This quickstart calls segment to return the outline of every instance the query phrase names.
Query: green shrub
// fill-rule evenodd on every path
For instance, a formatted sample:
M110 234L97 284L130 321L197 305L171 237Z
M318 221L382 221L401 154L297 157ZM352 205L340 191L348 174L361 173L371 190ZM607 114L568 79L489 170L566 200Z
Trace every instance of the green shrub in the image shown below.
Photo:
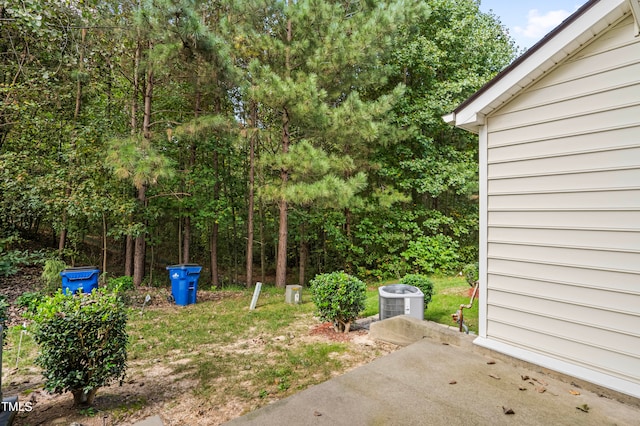
M18 265L22 259L22 252L15 250L10 250L11 245L19 240L18 236L12 235L4 238L0 238L0 275L5 276L10 276L14 274L18 271Z
M129 276L122 276L117 278L109 278L107 281L107 289L110 291L125 291L134 290L135 288L133 280L133 277Z
M462 272L466 280L469 285L473 286L475 282L479 279L479 263L471 263L465 265Z
M17 273L21 265L30 265L43 263L44 259L47 255L44 251L35 251L31 252L24 250L11 249L12 245L22 243L22 239L15 235L3 238L0 238L0 276L11 276Z
M425 275L417 274L408 274L401 278L399 283L413 286L419 288L423 292L424 296L424 309L426 310L429 302L431 301L433 294L433 283L430 278Z
M0 295L0 326L2 326L2 330L3 344L6 344L6 336L7 328L6 321L8 316L8 312L9 304L6 300L6 298L4 295Z
M312 296L312 300L316 306L317 312L321 320L332 321L337 332L349 332L351 322L356 319L358 315L365 307L366 293L366 286L364 282L344 272L343 271L326 274L317 275L314 279L310 281L310 288Z
M62 285L62 278L59 274L68 266L62 260L55 258L50 258L45 261L43 271L41 275L41 280L44 287L45 291L49 293L53 293L60 289Z
M25 307L29 313L34 314L36 313L38 305L42 302L45 296L39 292L26 292L21 295L15 300L16 305L20 307Z
M459 264L459 257L458 253L459 247L458 243L450 237L445 235L440 234L432 237L421 237L414 241L409 242L408 247L401 255L411 264L414 272L423 273L447 273L453 271Z
M39 306L33 318L35 324L33 336L40 349L35 363L42 367L45 380L44 388L50 392L60 393L72 391L75 405L88 406L92 404L97 390L115 380L124 379L126 369L128 336L126 329L127 319L126 308L114 292L107 292L103 289L97 289L88 294L64 295L60 289L56 294L45 299Z

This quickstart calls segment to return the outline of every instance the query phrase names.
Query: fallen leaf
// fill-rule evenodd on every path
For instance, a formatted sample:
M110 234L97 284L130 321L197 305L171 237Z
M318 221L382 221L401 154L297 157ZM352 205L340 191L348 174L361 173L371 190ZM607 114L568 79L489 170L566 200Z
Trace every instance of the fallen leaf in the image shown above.
M442 345L449 345L449 343L445 342L443 342Z
M545 381L534 378L531 379L545 386L549 385Z
M521 379L524 381L528 380L531 378L527 375L521 375Z
M314 416L323 416L321 415L323 414L318 411L314 411Z
M489 377L499 380L500 380L500 377L496 375L492 374L489 374Z
M582 404L582 405L575 407L578 409L586 413L588 413L590 409L590 407L586 404Z
M457 381L453 380L448 383L452 385L454 384L457 384Z
M520 386L519 389L521 391L526 391L527 389L526 387Z
M539 387L536 388L536 389L538 393L542 393L546 392L546 388L545 388L541 386Z
M570 390L569 393L573 395L580 395L580 392L575 390Z
M515 414L514 410L510 408L503 407L502 407L504 414L508 415L512 415Z
M489 365L493 365L496 364L496 361L492 360L491 360L487 361L488 366Z

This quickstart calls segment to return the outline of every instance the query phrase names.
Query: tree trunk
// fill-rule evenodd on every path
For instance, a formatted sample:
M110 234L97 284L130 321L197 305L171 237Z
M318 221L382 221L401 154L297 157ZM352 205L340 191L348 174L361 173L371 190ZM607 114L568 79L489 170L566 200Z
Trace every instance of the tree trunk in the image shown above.
M86 391L82 389L75 389L71 391L73 395L74 399L74 407L87 407L92 406L98 389L94 388L89 391Z
M107 260L108 256L107 247L108 247L107 240L107 224L106 215L104 211L102 212L103 226L103 246L102 250L103 254L102 265L102 272L103 274L107 272Z
M137 286L141 285L145 275L146 251L146 230L144 230L136 237L135 242L134 267L133 276L134 285ZM153 69L149 69L147 73L144 100L143 131L143 135L146 141L151 140L151 133L150 129L154 79ZM147 205L146 193L147 183L141 183L138 189L138 201L141 212L145 210ZM152 50L152 43L149 41L149 49Z
M134 266L133 276L134 286L140 286L144 278L145 272L146 250L146 244L145 231L142 231L140 235L136 237L135 241ZM138 201L144 209L146 202L146 186L142 185L138 193Z
M276 287L281 288L286 287L287 248L287 234L288 226L287 222L288 216L288 205L286 199L282 198L278 201L279 215L279 220L278 243L276 267ZM282 110L282 124L283 125L281 146L283 155L289 151L290 139L290 133L289 131L290 119L286 105ZM292 22L290 18L287 22L287 46L285 49L285 66L287 77L289 76L291 68L290 59L290 44L292 40ZM285 188L289 177L288 170L282 168L280 174L282 187ZM287 0L287 4L290 6L292 0Z
M211 270L211 283L214 288L220 288L219 277L218 265L217 258L217 248L218 242L219 226L217 222L214 222L212 228L210 240L210 248Z
M265 223L264 210L264 206L262 202L260 202L259 205L260 225L259 229L260 237L260 254L261 276L261 281L262 283L266 282L266 257L265 234L265 229L264 221Z
M138 41L136 47L134 58L133 82L130 111L130 131L131 135L135 135L137 131L137 127L138 123L137 119L138 109L138 96L140 92L140 84L139 73L142 49L140 41ZM125 252L125 261L124 272L125 276L133 277L134 267L134 240L131 234L126 235Z
M350 209L346 208L344 209L345 219L345 231L347 239L352 247L352 231L351 233L352 215ZM353 263L350 259L345 266L345 271L348 273L352 273L353 269ZM347 258L352 259L352 255Z
M279 221L278 242L276 268L276 287L281 288L286 287L287 250L288 212L288 206L287 202L284 198L278 201L279 215ZM289 149L290 138L289 131L289 117L286 108L283 111L282 153L286 154ZM286 187L289 175L287 169L281 169L280 174L283 187Z
M306 266L308 255L308 246L305 233L306 233L304 222L302 222L300 226L300 236L299 259L299 271L298 284L304 287L305 283L305 278Z
M288 208L286 200L280 200L278 204L279 210L279 226L276 271L276 287L280 288L284 288L286 287L287 247L287 226L288 228L287 220Z
M218 264L218 257L217 253L219 230L219 224L217 220L213 220L210 242L211 272L211 282L213 287L220 288ZM219 180L219 162L218 151L213 151L213 160L214 176L215 182L213 188L213 198L216 205L219 198L220 187Z
M190 245L192 232L191 225L191 213L188 209L185 217L183 235L183 247L182 262L186 263L190 263ZM195 140L192 140L190 145L188 174L192 173L196 160L196 144ZM196 89L194 109L194 119L197 121L200 112L201 94L198 88L198 81L195 82Z
M86 28L81 28L81 43L79 51L79 66L76 87L76 94L74 114L74 123L77 123L81 109L82 101L82 79L81 75L84 68L84 46L87 30ZM68 214L66 208L62 215L62 229L60 235L58 247L59 254L62 255L65 247L68 231ZM72 193L72 182L70 176L67 182L67 187L65 191L65 200L69 200ZM75 133L71 139L71 149L75 151ZM70 173L73 168L74 159L71 160L69 171Z
M182 263L190 263L190 251L191 229L191 219L189 215L184 218L183 240Z
M125 276L133 276L133 270L134 248L134 238L130 235L126 235L125 252L124 256L125 258L125 267L124 272Z
M254 188L255 156L255 141L257 134L257 105L252 101L250 120L249 124L251 133L249 140L249 170L248 207L247 230L246 266L246 287L251 288L253 281L253 250L254 228Z

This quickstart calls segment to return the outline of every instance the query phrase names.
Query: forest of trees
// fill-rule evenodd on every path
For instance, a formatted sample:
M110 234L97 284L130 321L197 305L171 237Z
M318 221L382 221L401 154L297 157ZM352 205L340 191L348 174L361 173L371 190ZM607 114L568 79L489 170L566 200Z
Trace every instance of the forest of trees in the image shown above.
M161 272L167 264L198 263L205 266L200 280L217 287L227 283L304 284L317 273L344 269L364 279L390 278L409 272L454 272L464 264L476 262L478 250L477 139L444 123L441 119L514 59L515 46L495 15L480 12L477 0L0 0L0 237L13 235L46 243L70 264L94 264L112 275L132 275L136 285L167 279Z

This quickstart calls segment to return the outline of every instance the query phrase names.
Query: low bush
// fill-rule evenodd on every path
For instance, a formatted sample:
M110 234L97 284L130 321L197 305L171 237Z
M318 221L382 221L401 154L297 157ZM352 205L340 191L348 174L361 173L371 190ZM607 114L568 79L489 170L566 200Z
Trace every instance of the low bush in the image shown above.
M462 272L467 282L472 287L479 278L479 263L471 263L465 265Z
M350 328L351 322L355 320L360 312L364 309L366 297L366 286L364 282L344 272L343 271L326 274L317 275L314 279L310 281L310 288L312 296L312 300L316 306L317 312L320 318L327 321L332 321L337 332L347 333Z
M429 277L425 275L419 274L407 274L400 280L400 284L404 284L413 286L419 288L423 292L424 296L424 309L426 310L429 302L431 301L433 294L433 283Z
M417 240L409 242L408 247L401 255L411 264L413 272L430 274L437 273L449 273L455 270L459 265L460 257L458 253L459 249L458 243L450 237L445 235L440 234L435 236L419 237Z
M73 392L75 406L91 406L97 390L115 380L124 380L126 367L128 335L126 329L127 319L126 308L115 292L107 292L103 289L97 289L88 294L64 295L60 289L56 294L43 300L32 317L35 324L33 336L40 349L36 362L43 370L46 390L53 393Z
M6 344L6 322L8 314L9 303L6 301L6 297L4 295L0 295L0 326L2 326L2 330L3 344Z
M45 296L39 292L26 292L16 298L15 303L17 306L27 308L27 313L35 314L40 303L44 300Z
M107 290L112 291L125 291L134 290L135 288L133 280L133 277L129 276L122 276L117 278L109 278L107 281Z
M26 250L20 250L11 248L23 241L16 234L8 237L0 238L0 276L11 276L16 274L19 270L21 266L38 264L42 264L47 255L43 250L30 252Z
M62 278L59 274L67 267L66 263L59 259L55 258L50 258L45 261L43 269L41 276L41 280L43 285L46 292L51 293L55 293L59 289L61 289L62 283Z

